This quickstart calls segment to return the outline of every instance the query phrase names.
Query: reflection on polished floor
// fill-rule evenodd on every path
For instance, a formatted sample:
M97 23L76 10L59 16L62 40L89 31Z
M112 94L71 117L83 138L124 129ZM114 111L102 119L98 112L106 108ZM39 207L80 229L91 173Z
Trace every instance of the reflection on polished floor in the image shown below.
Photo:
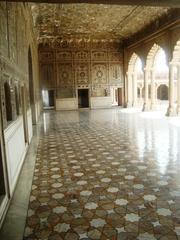
M58 240L65 239L69 240L80 239L140 239L149 240L160 239L180 239L180 125L174 124L172 119L167 118L160 114L134 112L118 109L82 111L54 112L50 111L43 114L43 121L38 149L25 231L23 239L49 239Z

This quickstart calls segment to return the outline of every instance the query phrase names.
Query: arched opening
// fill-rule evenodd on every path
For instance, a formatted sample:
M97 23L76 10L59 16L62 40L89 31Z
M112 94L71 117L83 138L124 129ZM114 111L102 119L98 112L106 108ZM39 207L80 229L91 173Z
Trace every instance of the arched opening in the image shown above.
M11 96L11 91L10 86L6 81L4 84L5 101L6 114L6 118L7 122L12 121L13 119L12 115L12 111Z
M168 93L169 75L169 69L167 64L166 55L165 51L161 48L160 48L156 54L155 57L154 62L155 80L155 84L160 87L158 87L156 93L157 99L157 103L158 107L160 110L165 107L165 109L167 109L168 103Z
M17 86L15 86L15 97L16 109L16 113L18 117L20 114L20 108L19 99L19 95Z
M165 92L168 88L169 80L169 68L167 63L167 59L165 51L158 45L154 44L149 53L147 57L146 67L149 69L149 73L148 86L149 86L148 91L148 104L150 109L154 110L156 109L164 111L167 107L168 101L167 103L168 98L168 94L167 93L165 97ZM159 94L164 94L164 97L162 97L158 98ZM157 86L161 86L160 88Z
M128 105L131 106L138 106L143 104L143 100L142 91L144 84L144 80L142 68L142 62L140 58L137 54L133 53L132 57L130 59L128 67L128 84L127 82L128 88L127 86L128 92Z
M142 62L140 58L138 57L136 60L134 69L135 77L136 75L135 79L137 82L137 88L140 89L138 98L137 99L136 105L140 106L143 105L143 95L142 90L144 86L144 79L142 67Z
M157 89L157 99L162 100L166 100L167 102L168 98L168 86L164 84L161 84Z
M30 103L32 118L32 123L35 124L36 122L35 106L34 93L34 89L33 74L32 58L31 50L29 46L28 57L28 64L29 80L29 91Z

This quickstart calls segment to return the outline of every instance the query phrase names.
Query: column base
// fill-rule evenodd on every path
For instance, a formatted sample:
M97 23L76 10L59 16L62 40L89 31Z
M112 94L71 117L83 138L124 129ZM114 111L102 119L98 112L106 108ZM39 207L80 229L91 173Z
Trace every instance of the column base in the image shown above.
M143 111L149 111L150 109L149 110L149 105L145 103L143 106L142 112Z
M156 104L151 104L150 109L150 110L154 111L158 109L157 108Z
M133 102L132 106L135 107L137 107L137 102Z
M128 102L126 106L128 108L129 108L133 107L132 103Z
M168 107L167 111L166 116L173 117L173 116L177 116L177 114L174 107Z
M180 107L178 107L177 110L177 116L180 116Z

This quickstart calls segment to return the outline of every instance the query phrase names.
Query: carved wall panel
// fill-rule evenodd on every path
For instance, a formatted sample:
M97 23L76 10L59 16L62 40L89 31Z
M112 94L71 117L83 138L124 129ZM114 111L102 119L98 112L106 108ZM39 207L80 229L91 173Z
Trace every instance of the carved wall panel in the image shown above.
M40 55L40 59L38 59L42 62L53 62L54 60L54 56L53 52L49 51L50 52L44 52Z
M57 87L64 86L72 86L73 84L73 75L72 64L70 63L59 63L58 66L58 76Z
M8 20L9 36L9 49L10 59L14 61L17 59L17 53L16 49L17 41L16 43L17 39L16 33L17 35L16 28L13 26L16 25L16 7L17 7L16 5L12 3L8 3L7 8L8 6Z
M86 61L90 59L90 52L88 51L78 51L74 53L74 58L76 62L76 60L79 61Z
M29 86L28 57L28 51L31 43L32 48L33 62L33 66L34 88L36 93L35 95L38 102L40 98L39 89L39 76L37 46L36 38L33 31L33 27L31 24L31 16L28 8L22 3L7 2L3 1L5 2L0 2L0 65L1 93L1 97L3 117L3 127L5 128L17 119L18 113L22 114L20 107L20 102L21 86ZM5 107L5 97L8 95L3 92L8 91L4 87L4 82L8 82L10 89L11 94L10 95L11 101L7 103L12 107L12 120L8 120L6 114ZM26 104L29 108L29 96L30 95L26 94Z
M81 88L88 87L92 89L91 96L109 96L110 92L110 84L123 84L122 67L122 54L119 50L119 45L115 44L111 42L99 41L78 41L74 39L70 41L62 40L57 43L41 45L39 47L39 57L40 61L44 64L54 64L54 78L52 78L55 83L57 83L56 88L56 97L59 98L71 97L75 95L77 88ZM52 61L48 61L53 57ZM42 78L42 83L44 81Z
M63 51L61 52L57 52L56 55L57 62L58 60L62 61L67 60L71 60L72 58L72 52L70 51Z
M107 57L107 52L105 51L92 51L92 61L107 61L108 60Z
M59 98L73 98L75 95L75 88L74 90L73 86L62 86L59 88L57 88L56 93L56 97Z
M5 2L1 2L0 5L0 34L1 32L0 37L0 51L3 55L7 57L8 55L8 43L7 39L8 41L7 28L7 20L6 15L7 13L6 4Z
M106 87L100 86L98 87L93 87L91 91L92 98L93 97L102 97L110 95L108 93L108 88Z
M117 52L108 52L108 60L111 61L117 61L122 62L123 57L121 53L116 51Z
M93 64L92 69L92 84L107 84L107 66L104 62L104 64Z
M80 64L76 64L75 67L75 74L76 84L78 85L82 85L89 84L89 67L88 63L78 63Z
M113 83L121 83L122 81L122 67L118 64L120 63L112 63L111 65L110 63L109 72L109 81Z

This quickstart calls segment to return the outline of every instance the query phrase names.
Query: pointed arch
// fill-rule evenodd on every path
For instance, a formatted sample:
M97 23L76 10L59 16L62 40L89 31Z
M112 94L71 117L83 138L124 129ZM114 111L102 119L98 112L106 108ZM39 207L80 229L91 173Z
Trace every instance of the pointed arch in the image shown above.
M136 63L139 58L141 62L142 62L140 57L134 52L131 56L131 57L129 61L128 68L128 72L134 72L135 70Z
M180 39L176 42L176 46L175 44L172 56L172 63L179 63L180 61Z
M139 99L143 100L142 99L142 88L144 79L143 78L142 65L142 61L140 57L134 52L131 56L130 60L129 60L127 76L127 91L128 101L127 106L130 106L128 107L139 105Z
M148 69L152 69L154 66L155 59L157 54L160 50L163 50L165 53L165 50L159 45L155 43L153 44L155 45L153 45L148 53L146 61L146 66ZM167 62L167 59L166 60Z

